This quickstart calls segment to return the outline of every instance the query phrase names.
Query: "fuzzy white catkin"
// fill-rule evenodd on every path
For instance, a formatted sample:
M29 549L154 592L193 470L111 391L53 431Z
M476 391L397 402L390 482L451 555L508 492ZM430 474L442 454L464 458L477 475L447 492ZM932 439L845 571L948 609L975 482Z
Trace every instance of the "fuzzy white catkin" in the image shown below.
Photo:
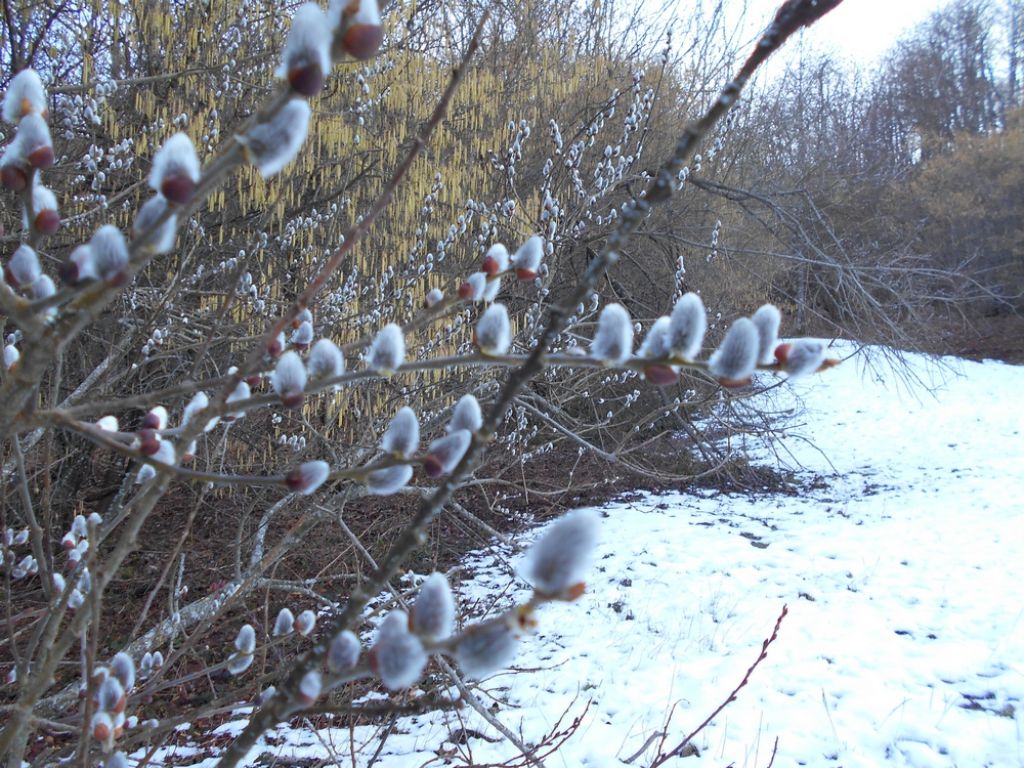
M38 280L42 273L38 256L34 250L27 245L21 245L13 253L4 271L6 279L15 287L28 287Z
M355 13L346 19L350 25L359 24L366 24L374 26L381 26L381 18L378 4L376 0L358 0L355 4ZM328 22L333 33L338 31L341 25L344 13L355 0L330 0L327 14Z
M317 381L342 375L345 369L344 357L340 349L331 339L321 338L311 348L306 364L307 370L310 380Z
M405 487L411 479L413 474L413 468L409 465L402 464L371 471L367 478L367 491L373 495L389 495L395 493Z
M328 649L327 660L328 669L335 674L351 669L357 664L360 652L360 644L356 635L350 631L344 630L336 635L331 642Z
M4 97L2 109L3 119L11 125L15 125L29 112L45 113L47 109L47 101L45 89L37 72L33 69L24 69L11 79Z
M524 578L540 593L552 597L560 596L570 588L581 582L589 568L598 537L599 521L597 513L587 510L578 510L567 514L545 530L538 541L531 547L526 556L522 570Z
M104 710L101 710L96 712L90 722L93 737L100 741L104 748L113 744L113 738L115 727L111 714Z
M455 468L462 459L470 445L472 438L471 433L467 430L457 430L446 436L432 441L428 449L428 456L435 463L427 468L430 476L448 475Z
M126 755L120 751L114 753L104 761L102 768L128 768L128 764Z
M314 65L319 68L321 77L326 77L331 68L329 51L330 43L330 31L326 15L316 3L305 3L296 10L292 19L292 25L287 37L282 57L282 63L275 73L278 77L287 78L293 69Z
M764 304L752 315L751 319L757 331L759 340L758 363L767 364L774 361L774 352L778 339L778 333L781 322L781 314L775 306L770 304Z
M197 414L207 408L209 404L209 399L205 392L200 391L195 393L183 410L182 421L182 426L187 427ZM158 414L157 416L158 421L164 421Z
M303 347L310 345L314 337L314 331L311 321L305 320L300 323L299 327L293 331L289 341L293 345Z
M420 434L419 423L415 412L407 406L400 409L392 419L381 441L381 449L400 458L407 458L415 454L419 446Z
M52 190L40 184L37 184L33 189L33 205L36 215L42 210L58 210L58 204L56 196Z
M652 359L660 359L668 356L670 352L670 317L662 316L654 323L648 332L638 351L637 356Z
M200 391L193 396L185 407L182 418L182 425L187 427L193 419L197 417L199 413L208 408L209 404L209 399L205 392ZM203 428L203 432L208 432L215 428L219 422L219 416L208 420Z
M670 349L672 354L686 360L695 360L699 355L707 327L706 312L701 298L695 293L689 292L681 297L676 303L670 317Z
M434 306L441 302L444 298L444 293L438 288L432 288L426 295L424 301L426 306L429 308Z
M292 490L303 495L312 495L330 476L330 467L328 463L320 460L314 460L302 464L294 473L287 476L286 482Z
M466 280L460 290L460 296L464 299L473 302L482 300L487 286L487 275L483 272L478 272L470 275Z
M257 696L256 701L257 706L263 706L275 696L277 691L276 686L270 685Z
M27 555L11 570L11 578L17 580L33 574L39 569L37 563L32 555Z
M309 670L300 681L298 689L303 704L308 706L315 702L322 690L323 682L320 672L316 670Z
M98 709L102 711L113 712L121 711L123 704L122 700L125 696L125 689L119 680L115 677L107 677L100 686L97 695Z
M310 633L314 630L316 623L316 615L312 610L308 609L301 612L295 619L294 627L297 632L304 637L308 637Z
M514 659L518 645L518 638L516 632L505 620L495 622L471 626L466 629L455 648L454 657L460 669L466 677L479 680L486 677L496 671L508 667Z
M100 278L99 267L96 259L96 255L90 244L86 243L75 247L69 255L65 268L70 267L68 279L74 283L86 280L95 280Z
M52 138L46 121L37 113L32 112L25 115L18 124L16 139L19 149L26 155L30 155L38 150L46 148L52 148ZM49 156L52 162L52 151Z
M811 339L798 339L791 344L786 357L785 370L791 380L816 372L825 360L826 348L823 341Z
M118 652L112 659L110 663L110 668L113 675L119 680L126 691L130 690L134 687L136 676L136 671L134 662L131 656L124 652Z
M367 353L366 359L367 365L370 369L384 376L390 376L400 368L405 359L405 346L404 335L400 326L391 323L384 326L375 337Z
M251 397L251 390L248 383L244 380L238 382L232 392L226 399L225 403L230 404L242 401L247 400ZM245 417L245 411L237 411L228 413L228 417L232 419L237 419Z
M482 295L483 302L489 303L494 302L501 288L501 277L494 277L487 282Z
M412 628L414 633L431 642L443 640L450 636L454 628L456 608L452 591L444 574L434 572L423 582L412 609Z
M380 4L375 0L361 0L356 4L355 12L350 19L350 24L359 24L375 26L380 26L382 22L380 10ZM350 7L354 4L349 0L346 6Z
M0 152L0 167L20 169L23 175L22 184L27 183L27 176L23 176L27 173L28 161L21 147L17 141L16 135L15 139L9 143L6 147L2 147L2 152Z
M234 642L235 647L240 653L247 654L251 654L255 651L256 643L256 636L255 629L249 624L245 624L240 629Z
M633 326L628 312L620 303L606 305L599 316L597 331L591 345L591 352L592 356L609 364L616 365L625 362L631 356L633 341Z
M485 256L485 264L495 273L505 272L509 268L510 258L507 248L502 243L496 243L489 248Z
M152 459L156 462L170 466L174 466L176 461L176 453L174 445L170 440L161 440L157 451L153 454Z
M96 421L96 426L103 430L105 432L117 432L120 425L116 416L105 416Z
M466 430L470 432L476 432L482 425L482 412L477 398L471 394L465 394L458 402L453 410L451 418L446 427L446 432L451 434L459 430Z
M759 337L753 322L747 318L739 318L733 323L720 346L711 357L709 361L709 370L717 379L725 381L742 381L751 376L756 367L759 350Z
M507 310L503 304L493 304L480 317L475 330L476 342L482 353L489 355L502 355L507 352L511 344L511 325Z
M311 111L309 104L303 99L296 98L289 101L270 121L256 125L244 136L243 141L248 160L256 166L265 179L280 172L297 154L306 138Z
M57 199L53 191L37 183L32 192L32 201L33 213L37 218L41 212L48 210L56 212L59 210ZM23 217L23 224L25 229L29 229L29 224L26 210Z
M42 274L32 285L32 294L34 299L40 300L52 297L56 292L56 286L52 279L48 275Z
M4 345L3 354L3 362L5 369L10 370L20 359L20 351L12 344Z
M543 238L537 234L527 239L520 247L511 258L512 265L518 270L522 270L530 272L536 272L540 265L543 258L544 247Z
M299 397L304 393L307 380L307 372L301 357L295 351L289 350L280 356L270 377L273 390L284 400L291 400Z
M183 176L193 183L199 180L201 168L200 163L191 139L184 132L178 132L166 140L154 155L148 182L152 190L160 192L164 182L170 176Z
M174 444L167 440L160 440L158 450L150 457L152 461L169 466L174 466L176 462L176 454ZM142 483L156 475L156 469L149 464L145 464L140 467L136 479L136 483Z
M89 241L89 247L95 263L95 271L101 279L108 280L114 278L122 272L127 266L129 259L128 247L123 235L117 227L108 224L98 228Z
M285 607L281 608L276 618L272 636L277 637L286 636L290 634L294 631L294 617L290 609Z
M230 674L235 676L240 675L246 671L251 665L253 661L253 655L249 653L236 652L229 657L226 666L227 670Z
M389 613L381 622L372 651L374 669L387 689L394 691L409 687L418 680L427 661L427 656L419 639L408 631L409 623L407 613L396 610Z

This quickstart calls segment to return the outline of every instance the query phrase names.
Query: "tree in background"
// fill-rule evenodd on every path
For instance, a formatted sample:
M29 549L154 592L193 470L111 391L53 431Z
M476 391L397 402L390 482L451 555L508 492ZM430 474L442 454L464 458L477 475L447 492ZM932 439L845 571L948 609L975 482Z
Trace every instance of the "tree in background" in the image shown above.
M762 295L791 311L799 329L824 334L849 334L902 347L922 346L936 351L977 350L970 336L1010 340L1020 307L1020 246L1012 232L1022 202L1014 185L1016 113L1013 109L1019 32L1019 5L977 1L951 2L897 44L872 74L859 71L829 56L803 51L783 76L764 83L732 125L724 153L728 172L690 181L719 201L708 203L722 225L717 247L719 269L734 268L728 285L770 286ZM994 355L1013 350L1000 342L991 348Z

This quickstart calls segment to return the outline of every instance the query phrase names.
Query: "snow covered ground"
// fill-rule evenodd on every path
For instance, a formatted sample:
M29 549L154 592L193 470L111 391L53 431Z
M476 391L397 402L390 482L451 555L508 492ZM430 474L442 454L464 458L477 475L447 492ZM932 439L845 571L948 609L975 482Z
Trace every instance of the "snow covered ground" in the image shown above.
M510 730L532 745L581 716L581 725L545 765L597 768L650 765L658 750L657 732L666 732L664 750L670 749L714 710L754 662L784 603L790 607L778 638L746 688L694 741L701 754L669 761L681 766L767 767L777 740L776 766L1024 766L1024 406L1024 367L946 360L940 367L911 355L911 371L934 387L934 394L908 390L884 364L866 369L855 359L827 373L776 391L774 396L802 400L807 412L784 447L810 489L798 496L685 493L645 497L604 507L603 538L587 594L575 604L544 607L537 633L524 640L516 667L529 672L499 674L484 683L485 702ZM501 762L518 753L472 710L400 720L385 742L377 765L388 767ZM315 757L342 764L367 763L380 732L369 727L356 730L279 730L260 751L259 763ZM508 592L510 564L492 551L471 559L478 576L460 589L463 605L505 604L526 592Z

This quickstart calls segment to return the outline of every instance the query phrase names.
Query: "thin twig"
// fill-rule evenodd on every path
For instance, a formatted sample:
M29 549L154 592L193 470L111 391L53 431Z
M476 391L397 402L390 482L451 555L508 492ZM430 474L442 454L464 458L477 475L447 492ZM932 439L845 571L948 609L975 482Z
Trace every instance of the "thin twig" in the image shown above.
M768 649L777 638L783 620L788 614L788 606L784 605L776 621L771 635L762 642L762 647L758 656L747 670L739 683L716 709L678 744L666 753L660 753L649 768L657 768L673 757L681 755L694 738L706 728L727 706L735 701L739 693L749 682L755 670L767 657Z

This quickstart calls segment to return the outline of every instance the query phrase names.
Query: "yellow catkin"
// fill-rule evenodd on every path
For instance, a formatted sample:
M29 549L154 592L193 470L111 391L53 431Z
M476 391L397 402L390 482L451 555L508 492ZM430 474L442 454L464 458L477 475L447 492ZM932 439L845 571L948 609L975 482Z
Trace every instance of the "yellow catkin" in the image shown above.
M369 79L371 98L386 94L377 106L364 112L366 124L358 127L353 106L364 97L355 76L360 68L352 63L337 67L322 96L313 100L314 117L308 141L297 161L267 183L252 168L242 168L205 205L214 222L205 235L217 245L215 254L198 256L208 266L244 248L253 258L250 269L273 303L289 301L305 284L287 265L321 263L323 250L337 245L341 235L377 196L449 78L450 63L404 51L391 51L394 67ZM556 51L544 49L511 79L505 70L472 69L444 119L391 205L368 237L347 255L344 273L356 266L363 275L378 273L412 251L416 227L426 227L426 251L432 251L467 201L501 194L488 152L502 156L511 141L507 122L525 119L531 123L530 151L549 146L547 120L579 93L586 93L613 63L593 60L567 64ZM179 126L197 141L215 126L224 141L271 89L274 46L280 45L286 11L276 3L265 6L270 12L248 13L240 46L229 54L238 62L269 61L263 75L255 78L242 70L227 82L241 93L222 96L225 34L238 20L240 0L212 0L204 4L170 4L141 0L93 0L97 6L121 14L125 47L156 57L148 75L194 68L204 72L137 88L128 103L134 113L127 122L115 115L106 127L112 136L132 138L139 156L149 158L160 142ZM329 403L306 406L310 418L325 418L332 429L347 431L366 424L351 415L393 405L396 383L371 384L356 394L346 390ZM477 219L435 274L412 287L416 307L431 286L447 287L477 256L471 240L480 223ZM317 228L299 230L283 260L273 240L291 217L313 205L324 214L333 200L340 210ZM539 190L520 190L520 207L514 220L500 222L499 231L512 249L524 238L541 202ZM263 333L267 318L253 315L247 304L237 304L229 314L242 336ZM431 371L416 377L404 377L400 385L430 388L478 374ZM255 464L277 461L278 449L271 442L243 449ZM428 221L423 221L420 210L438 172L445 183ZM358 332L345 327L324 330L339 343L353 340ZM471 332L468 323L460 337L446 342L439 351L450 354ZM349 313L371 309L374 296L358 297ZM83 57L82 77L87 83L96 75L93 60ZM265 252L257 247L261 231L271 235L271 245ZM216 312L217 300L201 301ZM180 114L188 117L184 126L174 121ZM203 290L223 290L220 281ZM175 256L164 263L168 269L177 264Z

